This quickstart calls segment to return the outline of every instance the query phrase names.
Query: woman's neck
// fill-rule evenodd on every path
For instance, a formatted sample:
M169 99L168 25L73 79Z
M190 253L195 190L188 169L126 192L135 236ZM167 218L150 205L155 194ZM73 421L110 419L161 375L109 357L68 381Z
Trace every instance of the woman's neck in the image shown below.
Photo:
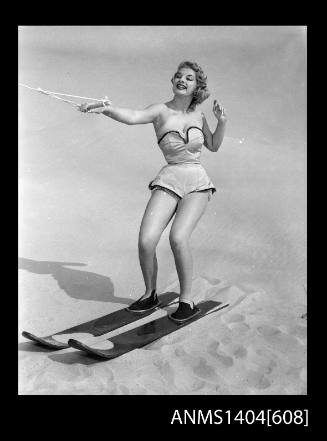
M184 97L174 96L174 97L169 103L172 108L176 111L183 113L187 113L187 112L192 101L193 97L187 96L189 97Z

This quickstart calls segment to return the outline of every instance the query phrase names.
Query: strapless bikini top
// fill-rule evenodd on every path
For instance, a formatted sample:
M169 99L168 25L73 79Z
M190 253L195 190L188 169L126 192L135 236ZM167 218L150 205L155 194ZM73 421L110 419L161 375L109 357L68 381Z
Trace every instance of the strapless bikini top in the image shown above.
M165 158L169 164L192 163L200 163L200 157L204 139L204 135L201 128L194 126L189 126L184 136L182 131L174 130L169 131L162 135L158 141L158 144Z

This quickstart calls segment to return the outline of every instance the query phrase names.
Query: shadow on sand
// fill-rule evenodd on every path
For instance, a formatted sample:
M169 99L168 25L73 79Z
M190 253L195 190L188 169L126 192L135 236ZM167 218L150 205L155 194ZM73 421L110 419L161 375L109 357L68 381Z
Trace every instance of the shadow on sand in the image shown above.
M48 348L43 347L32 342L27 341L29 342L24 342L18 343L18 349L19 351L30 352L47 352L52 353L50 352L55 352L55 350Z
M67 365L80 364L86 365L100 364L98 363L108 362L108 360L103 358L103 359L99 358L91 357L87 354L77 350L74 352L50 354L48 356L51 360L57 362Z
M42 353L46 355L54 361L69 365L72 364L78 364L89 365L109 360L103 359L98 359L90 357L87 354L80 351L74 350L69 349L69 352L62 352L61 350L59 354L56 350L44 347L32 342L23 342L18 344L18 350L23 352Z
M87 264L70 262L38 261L24 258L19 258L18 263L18 269L25 270L35 274L50 275L57 281L59 287L71 297L76 299L98 301L116 303L129 304L130 302L126 297L114 297L114 285L109 277L86 271L82 271L69 268L65 266L74 266L81 267Z

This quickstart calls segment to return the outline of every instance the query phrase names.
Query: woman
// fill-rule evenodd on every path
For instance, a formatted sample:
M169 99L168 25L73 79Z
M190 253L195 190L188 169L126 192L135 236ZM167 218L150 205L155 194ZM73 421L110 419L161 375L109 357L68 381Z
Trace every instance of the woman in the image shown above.
M156 286L158 266L156 254L156 247L163 232L175 214L169 238L173 253L180 285L179 308L169 317L179 324L195 316L201 310L192 301L191 294L193 263L189 245L190 236L204 212L216 188L200 163L201 148L204 144L211 152L217 152L223 140L226 122L225 110L215 100L213 104L213 112L218 121L215 131L211 133L204 115L196 106L209 97L206 78L200 66L193 62L185 61L180 64L172 80L174 98L166 103L150 105L143 110L135 110L113 106L108 102L101 104L82 104L78 109L83 112L100 113L124 124L143 124L152 123L158 140L158 144L168 163L149 184L152 194L145 210L140 228L138 244L140 264L146 287L144 295L127 308L131 312L140 313L156 308L160 303L157 297Z

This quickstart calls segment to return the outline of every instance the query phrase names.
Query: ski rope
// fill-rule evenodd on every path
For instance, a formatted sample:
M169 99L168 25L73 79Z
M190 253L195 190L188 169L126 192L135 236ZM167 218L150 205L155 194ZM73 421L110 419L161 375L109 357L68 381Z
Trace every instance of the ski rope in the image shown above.
M93 101L100 102L106 107L106 103L110 103L107 96L106 95L104 99L99 99L87 97L68 94L60 93L53 92L41 89L40 87L38 88L34 88L30 86L20 83L18 83L20 86L33 90L51 97L73 105L78 108L80 105L73 101L61 98L60 97L60 96L64 96L73 98L77 98L87 100ZM245 141L245 138L240 138L242 139L226 136L225 138L241 144Z
M107 101L108 103L108 99L107 95L104 99L99 99L93 98L74 95L69 94L59 93L49 91L41 89L40 87L38 88L34 88L30 86L20 83L18 83L20 86L33 90L51 97L73 105L78 108L80 105L73 101L61 98L59 97L62 96L71 97L100 102L101 102L104 106Z

